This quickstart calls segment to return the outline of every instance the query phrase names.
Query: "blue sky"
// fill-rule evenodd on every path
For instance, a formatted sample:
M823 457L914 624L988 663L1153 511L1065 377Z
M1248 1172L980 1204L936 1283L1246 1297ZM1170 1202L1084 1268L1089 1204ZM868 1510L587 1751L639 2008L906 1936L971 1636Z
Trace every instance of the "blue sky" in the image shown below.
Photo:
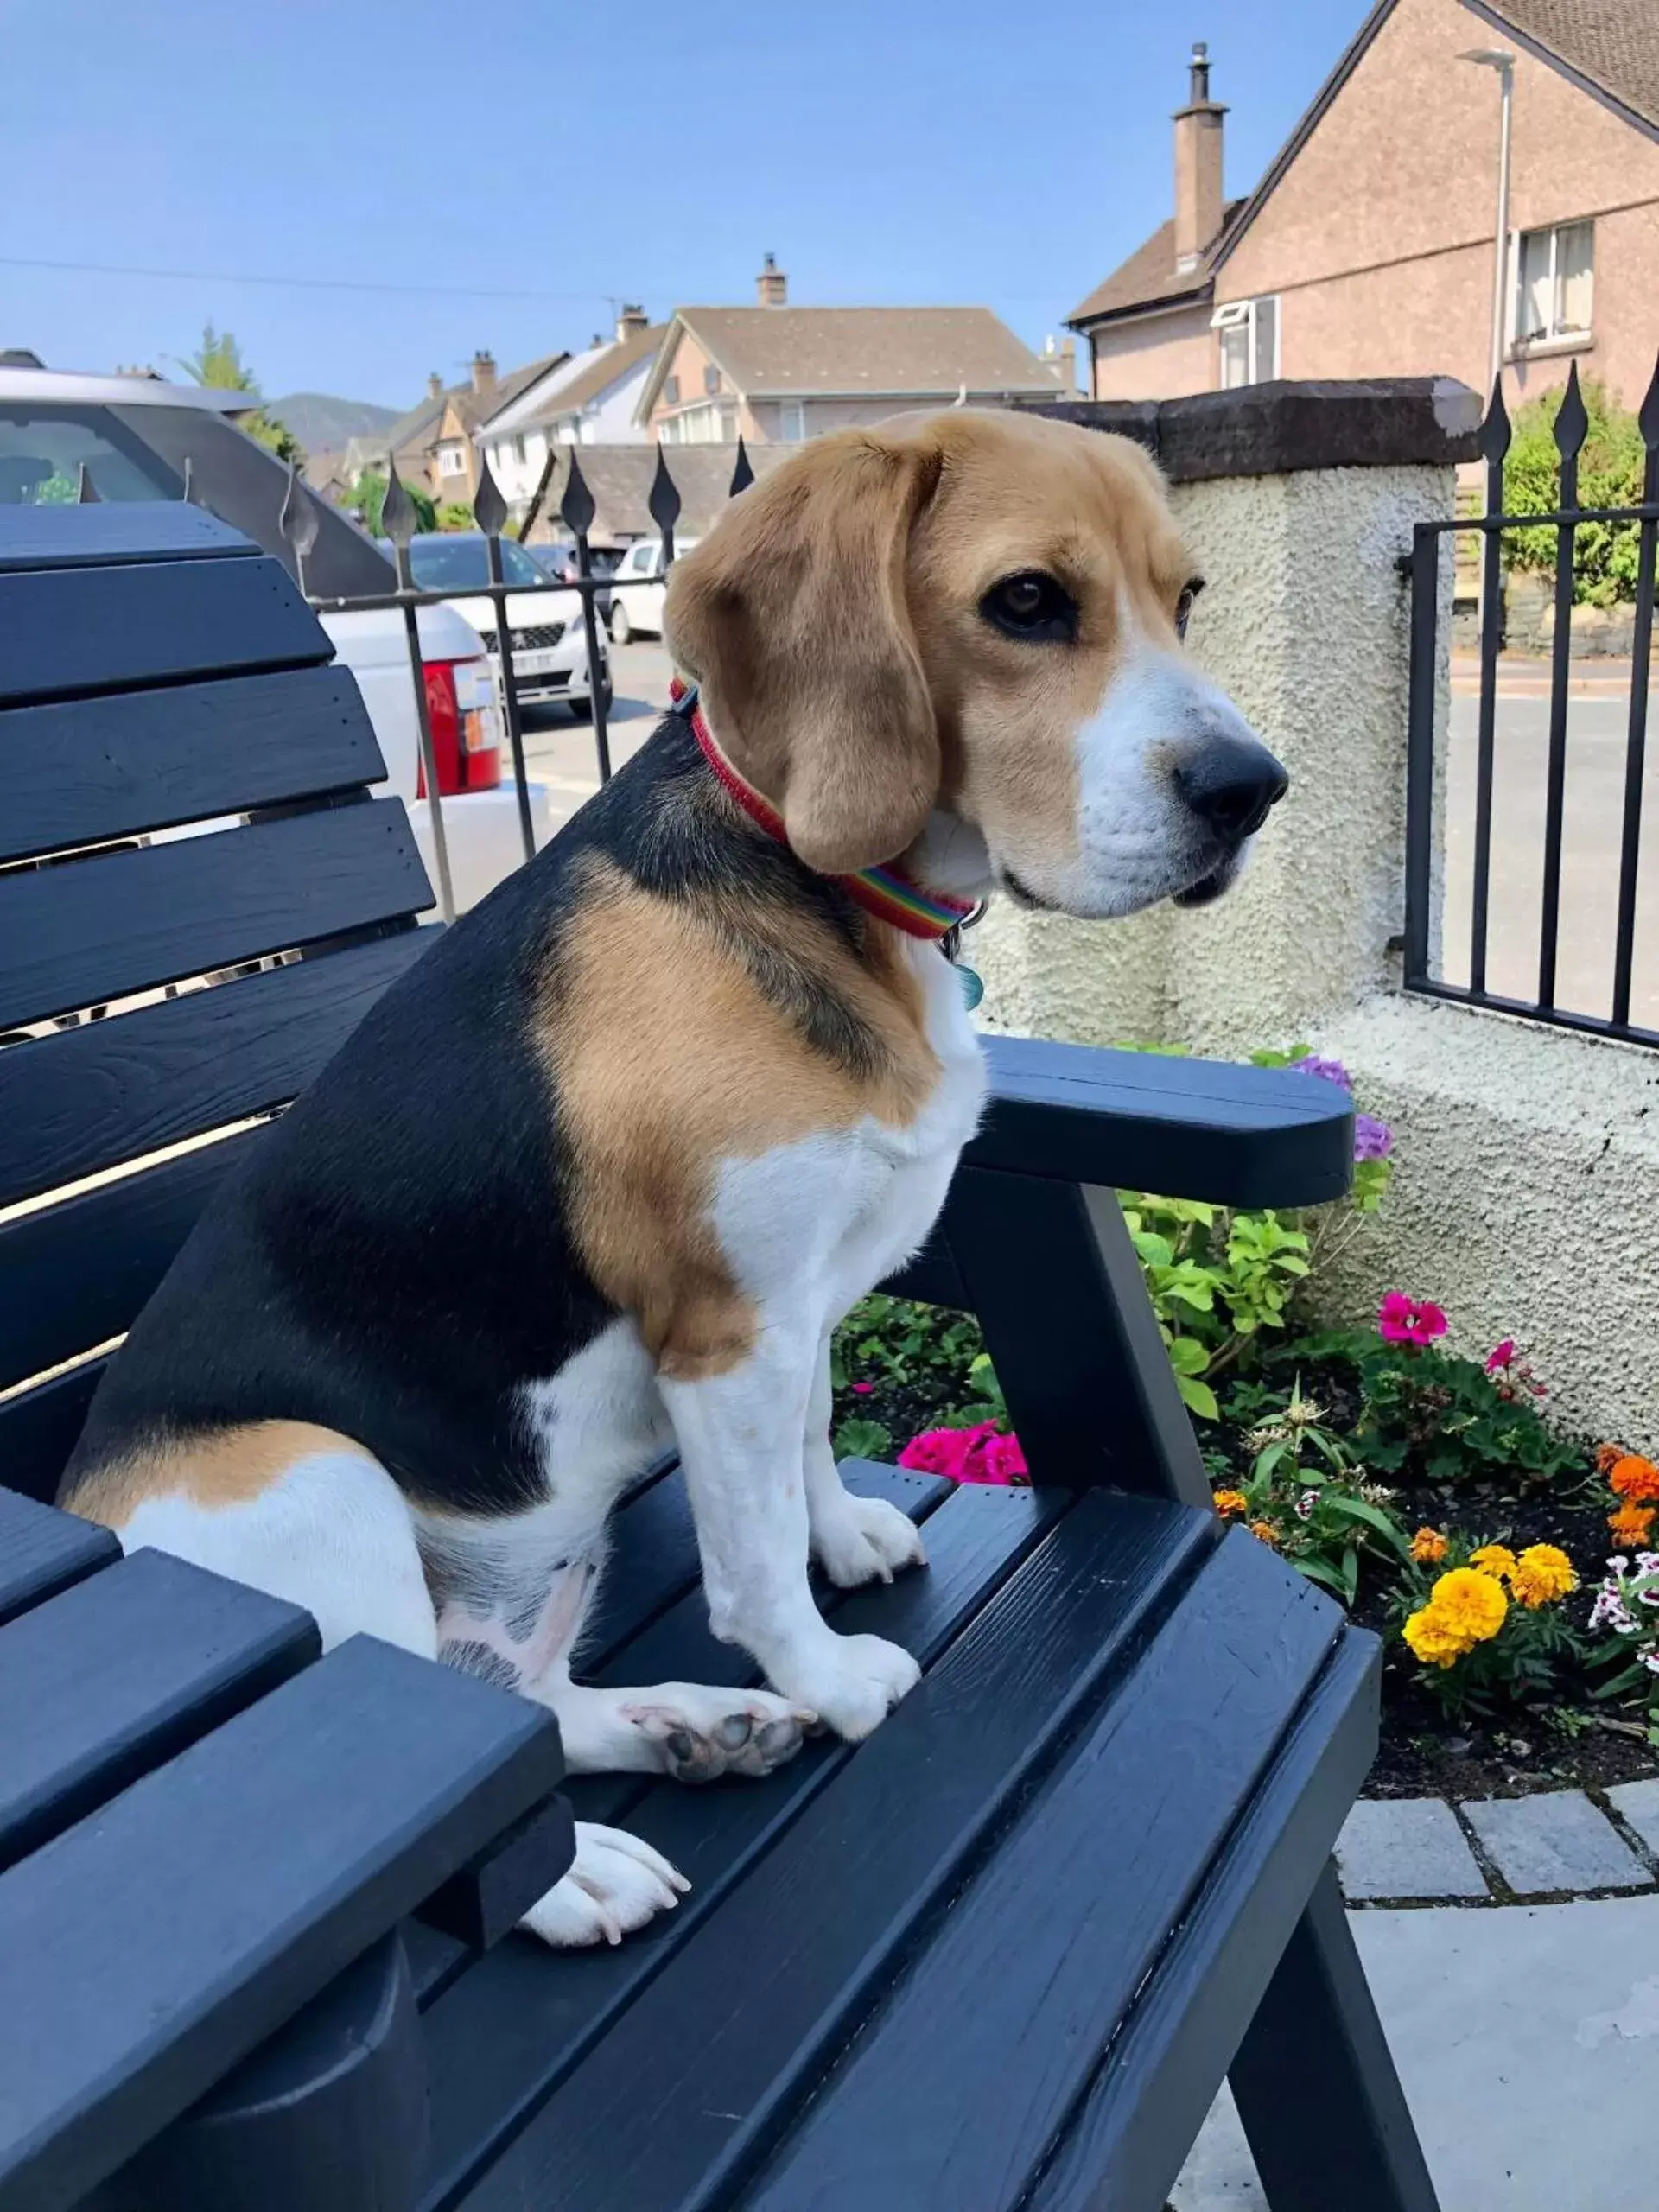
M660 315L677 302L748 302L762 250L776 251L799 303L988 303L1034 346L1170 209L1169 114L1183 94L1191 40L1207 38L1228 117L1228 191L1253 184L1367 10L1367 0L1178 0L1162 8L1110 0L842 0L817 8L563 0L289 0L259 10L188 0L143 10L99 0L1 0L8 92L0 113L0 345L30 345L53 366L99 368L187 354L209 317L234 331L268 394L301 388L410 404L431 368L453 379L480 345L505 366L588 340L625 296ZM15 265L22 259L205 275L111 274ZM230 282L235 276L328 280L316 286Z

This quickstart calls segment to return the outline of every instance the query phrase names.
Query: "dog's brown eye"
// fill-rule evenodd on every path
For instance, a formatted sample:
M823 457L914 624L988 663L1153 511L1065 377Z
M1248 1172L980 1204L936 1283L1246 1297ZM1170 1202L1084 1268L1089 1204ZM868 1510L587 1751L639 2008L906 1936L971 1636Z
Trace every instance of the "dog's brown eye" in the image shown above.
M1053 578L1039 572L1023 572L999 582L981 601L981 613L994 627L1022 642L1071 642L1077 634L1077 611L1074 601Z
M1204 587L1203 579L1192 579L1183 588L1178 600L1175 613L1175 624L1179 638L1185 639L1192 610L1198 596Z

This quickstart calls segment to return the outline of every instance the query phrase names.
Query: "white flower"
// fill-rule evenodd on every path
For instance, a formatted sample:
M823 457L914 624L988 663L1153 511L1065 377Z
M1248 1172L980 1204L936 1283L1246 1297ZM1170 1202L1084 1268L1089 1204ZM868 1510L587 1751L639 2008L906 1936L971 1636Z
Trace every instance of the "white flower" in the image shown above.
M1659 1573L1659 1551L1637 1554L1636 1561L1637 1572L1644 1575Z
M1318 1491L1310 1490L1306 1491L1297 1502L1294 1509L1298 1516L1305 1521L1311 1517L1313 1512L1319 1501Z
M1659 1675L1659 1648L1643 1655L1642 1663L1649 1671Z

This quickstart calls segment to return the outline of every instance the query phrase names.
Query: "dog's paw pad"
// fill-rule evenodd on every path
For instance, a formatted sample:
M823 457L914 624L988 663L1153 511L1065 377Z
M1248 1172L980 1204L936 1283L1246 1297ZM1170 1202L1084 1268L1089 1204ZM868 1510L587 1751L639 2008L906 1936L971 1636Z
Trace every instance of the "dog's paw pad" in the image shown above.
M794 1757L801 1748L806 1727L817 1716L768 1693L726 1691L690 1685L668 1686L624 1708L625 1716L657 1745L666 1773L684 1783L701 1784L731 1774L759 1779Z

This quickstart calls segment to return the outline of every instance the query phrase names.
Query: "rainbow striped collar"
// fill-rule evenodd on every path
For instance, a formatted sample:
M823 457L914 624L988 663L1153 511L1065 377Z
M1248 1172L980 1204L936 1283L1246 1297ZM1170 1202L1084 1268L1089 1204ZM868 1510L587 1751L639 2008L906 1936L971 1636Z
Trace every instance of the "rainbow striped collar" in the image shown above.
M942 940L975 912L978 902L923 888L896 867L883 866L831 877L859 905L878 918L907 934L925 940ZM696 689L677 676L670 682L673 709L686 719L713 773L744 813L778 842L788 842L785 823L772 804L740 774L718 747L701 709Z

